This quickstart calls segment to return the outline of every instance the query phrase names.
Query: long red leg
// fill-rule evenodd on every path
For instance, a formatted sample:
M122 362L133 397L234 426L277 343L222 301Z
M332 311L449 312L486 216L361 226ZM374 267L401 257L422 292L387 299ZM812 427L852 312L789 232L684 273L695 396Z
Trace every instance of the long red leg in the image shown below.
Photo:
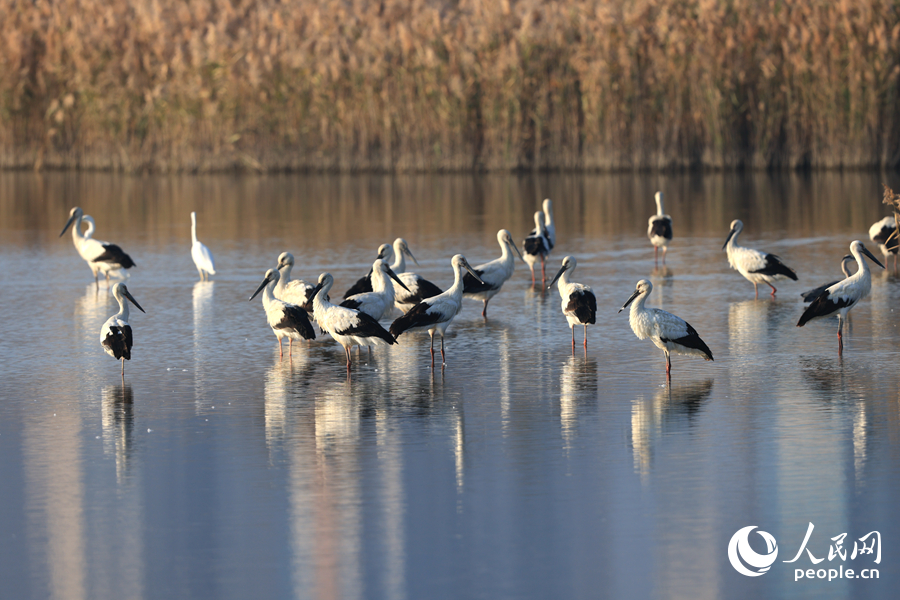
M772 289L771 295L774 297L777 290L776 289L771 283L767 283Z
M441 338L441 350L442 364L445 364L444 342L444 340L443 335Z
M583 342L585 350L587 348L586 329L586 323L584 326L584 342Z
M659 247L657 246L655 246L655 265L659 266L658 265L658 257Z
M433 369L434 365L434 358L433 337L433 332L430 332L431 342L430 353L431 351L431 366Z
M482 315L486 320L486 312L489 300L490 299L486 299L485 301L484 299L484 303Z
M663 264L665 267L666 261L667 248L665 245L663 248Z

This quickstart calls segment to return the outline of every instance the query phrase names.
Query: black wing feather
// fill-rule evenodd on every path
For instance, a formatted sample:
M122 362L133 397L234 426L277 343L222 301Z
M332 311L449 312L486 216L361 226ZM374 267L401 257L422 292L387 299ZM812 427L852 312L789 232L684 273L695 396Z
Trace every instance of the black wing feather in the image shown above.
M358 323L346 329L342 330L336 331L339 335L355 335L367 337L377 337L391 344L395 344L396 340L391 335L379 322L369 315L361 312L357 312Z
M815 300L820 296L825 293L828 288L840 282L838 281L834 281L802 293L801 295L804 302L811 302Z
M548 250L545 244L545 238L542 236L530 236L524 240L523 245L525 253L532 255L547 254Z
M390 326L390 332L396 340L402 333L412 328L427 326L440 322L442 316L439 312L429 313L426 311L432 306L427 303L421 302L417 304L405 314L396 319Z
M828 293L823 293L810 304L805 310L797 324L798 327L801 327L814 318L825 317L835 314L842 308L854 305L853 299L834 299Z
M356 310L361 306L361 302L352 298L342 301L339 306Z
M796 273L791 269L782 263L779 256L772 254L766 254L765 258L766 262L765 266L761 269L754 271L749 271L752 273L757 273L770 276L781 275L796 281L798 279Z
M104 262L113 264L117 264L122 268L128 269L137 266L129 255L122 250L118 245L110 243L103 244L104 252L91 262Z
M293 329L297 331L301 337L308 340L312 340L316 339L316 334L309 320L308 314L304 308L295 305L285 304L283 311L283 319L274 326L278 329Z
M497 286L487 283L482 283L475 279L469 272L464 274L463 280L464 288L463 292L467 294L485 292L497 289ZM483 275L483 271L479 269L475 269L475 273L479 276Z
M699 350L705 354L707 360L714 360L713 356L710 349L700 337L696 330L689 324L685 323L687 327L687 335L683 337L671 340L664 338L659 338L664 342L673 341L678 344L689 348Z
M896 229L896 227L882 227L879 233L873 237L873 241L881 245L885 245L890 253L897 254L900 247L900 237L894 236L888 243L888 239Z
M574 313L579 322L583 324L596 324L596 299L594 293L584 290L574 292L569 298L566 311Z
M348 298L354 295L373 291L371 280L371 268L369 272L366 276L361 278L350 288L344 293L343 298Z
M103 343L103 345L109 348L113 351L114 357L118 360L123 358L127 360L131 359L130 350L132 343L132 332L130 326L120 328L117 326L112 326Z
M651 235L662 237L666 239L671 240L673 236L671 219L667 218L661 218L653 221L651 229Z
M416 283L416 294L408 295L402 297L398 296L398 300L403 304L417 304L428 298L436 296L444 292L440 288L433 283L418 276Z

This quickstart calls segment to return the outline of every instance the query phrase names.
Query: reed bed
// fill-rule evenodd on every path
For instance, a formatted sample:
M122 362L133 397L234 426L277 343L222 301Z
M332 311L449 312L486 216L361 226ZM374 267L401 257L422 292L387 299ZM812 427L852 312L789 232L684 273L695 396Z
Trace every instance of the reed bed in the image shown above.
M538 2L534 1L318 0L0 0L0 166L10 168L86 168L130 171L301 170L430 171L566 169L606 170L702 168L891 167L900 164L900 3L877 0L627 0Z

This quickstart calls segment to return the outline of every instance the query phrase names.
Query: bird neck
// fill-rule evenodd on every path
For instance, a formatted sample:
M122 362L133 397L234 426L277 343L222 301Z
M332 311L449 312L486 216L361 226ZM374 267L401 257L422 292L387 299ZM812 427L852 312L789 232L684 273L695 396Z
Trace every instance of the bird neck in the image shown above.
M79 216L72 230L72 235L73 241L76 245L88 238L82 231L83 216ZM88 221L89 226L88 230L92 236L93 233L93 228Z
M276 299L274 292L276 286L278 282L276 281L270 281L265 288L263 292L263 302L266 307Z
M285 288L290 281L292 265L288 263L278 269L280 276L278 281L275 287L275 291L280 294Z
M506 241L500 242L501 250L501 261L505 263L514 262L513 254L510 248L510 244Z
M314 311L319 311L334 305L326 299L333 285L333 282L323 286L316 294L313 299L313 303Z
M119 310L117 314L117 317L127 322L129 315L129 308L128 303L124 297L119 296L115 297L119 304Z
M664 216L663 200L660 196L656 196L657 216Z
M405 257L402 251L403 250L395 249L393 254L395 254L393 263L390 265L392 270L396 273L401 273L406 272L405 265Z
M553 225L553 221L552 210L544 210L545 226L547 228L551 228Z
M728 249L731 249L739 247L738 242L737 244L738 238L741 232L737 231L729 240L727 246Z
M83 234L83 238L86 239L92 238L92 236L95 230L95 223L91 220L84 220L87 224L87 229Z
M192 228L191 226L192 241L193 243L197 243L196 227L196 218L194 214L192 214Z
M387 293L393 296L394 288L389 276L385 272L380 269L373 269L371 281L372 283L372 291L379 294L383 293Z
M451 295L461 297L464 287L463 279L465 270L463 266L455 267L454 274L454 281L450 288L446 291Z
M853 254L857 262L858 267L858 271L854 276L858 278L866 277L870 275L870 270L868 265L864 257L858 252L854 251Z
M562 293L569 284L569 269L566 269L560 276L558 280L558 288Z
M645 310L645 302L649 295L647 292L638 296L633 302L630 308L630 314L635 315Z

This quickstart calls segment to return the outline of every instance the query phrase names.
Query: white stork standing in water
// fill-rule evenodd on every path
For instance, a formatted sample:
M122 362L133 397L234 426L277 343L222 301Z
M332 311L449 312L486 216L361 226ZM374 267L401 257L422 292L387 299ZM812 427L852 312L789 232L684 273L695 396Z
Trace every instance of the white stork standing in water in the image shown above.
M278 258L277 266L280 276L274 290L275 297L287 303L302 307L308 314L313 319L313 312L312 293L315 286L301 279L291 279L291 274L295 261L294 256L288 252L282 252Z
M78 206L71 209L69 218L60 234L60 238L71 225L75 224L72 233L73 241L75 248L91 269L95 277L95 284L98 284L99 273L104 273L108 284L111 271L130 268L136 266L133 260L118 245L93 239L94 226L92 218L87 219L89 227L86 236L81 230L82 223L85 219L83 210Z
M651 243L655 248L655 264L658 264L658 258L659 248L663 247L663 265L665 265L668 244L673 239L672 226L672 220L670 216L664 213L663 204L663 192L657 191L655 195L655 199L657 208L657 213L649 218L648 229L648 237Z
M575 257L567 256L563 259L561 269L549 284L548 290L559 280L558 289L561 299L561 306L563 314L566 318L572 333L572 348L574 352L575 340L574 327L579 324L584 326L583 346L587 349L586 332L586 324L596 324L596 298L591 288L586 285L569 281L569 274L575 271L577 264Z
M859 240L850 243L850 250L859 268L855 274L831 286L808 306L797 323L800 328L813 319L838 315L838 329L839 355L843 350L842 335L843 323L848 313L859 301L867 296L871 289L871 277L868 265L863 258L863 254L884 269L884 266L865 247Z
M464 286L463 281L463 274L467 271L474 276L477 281L482 281L468 263L463 255L457 254L451 260L451 264L454 270L454 283L447 290L436 296L422 300L407 312L392 323L390 327L390 332L396 340L404 332L414 329L427 329L431 338L431 350L432 368L434 364L434 356L433 339L436 332L441 335L441 347L442 365L444 361L444 335L451 322L460 311Z
M324 273L319 276L318 282L312 293L315 318L320 327L327 331L345 350L348 372L351 365L350 347L355 346L392 345L396 343L395 339L373 318L367 314L354 309L336 305L327 300L327 295L333 286L334 280L330 273Z
M535 285L534 265L537 260L541 260L542 284L546 283L545 272L545 262L549 255L552 247L548 238L548 233L545 224L545 217L543 211L538 211L534 213L535 224L535 228L523 243L524 254L523 259L529 266L532 276L532 285Z
M439 294L442 290L434 284L415 273L406 271L406 257L411 258L418 266L418 262L410 250L407 241L402 238L396 238L392 246L388 244L382 244L379 248L377 258L389 263L391 268L397 275L403 286L393 283L395 294L395 304L400 311L405 312L423 299ZM359 279L344 295L345 299L353 295L372 291L371 271L364 277Z
M543 200L542 208L543 209L546 233L546 237L549 243L549 249L552 251L556 244L556 233L552 210L552 202L549 198Z
M289 357L292 357L292 343L295 339L299 341L303 339L310 340L315 339L315 333L305 310L301 307L287 303L275 297L274 290L280 278L278 270L270 268L266 273L263 281L249 299L251 302L261 291L265 290L262 299L268 323L279 341L280 356L283 357L282 339L289 338Z
M395 288L392 279L404 290L409 291L389 265L383 259L376 259L372 266L371 279L373 291L353 295L344 300L339 306L356 310L366 314L378 321L391 311L394 305L395 297Z
M777 280L787 278L795 281L798 279L796 273L784 264L778 256L737 245L737 239L743 228L743 223L739 220L734 220L731 224L731 229L723 248L727 253L729 263L732 268L739 271L746 279L754 284L756 294L758 298L758 283L765 283L772 288L771 294L773 298L777 290L772 283Z
M200 280L208 280L210 275L216 274L213 255L206 245L198 241L196 232L197 228L195 212L191 212L191 219L192 225L191 230L192 240L191 255L194 263L200 275Z
M121 374L124 379L124 360L131 360L131 351L133 344L132 328L128 322L129 310L127 300L134 304L141 311L146 312L130 293L124 283L115 283L112 288L112 293L119 305L119 311L105 322L100 331L100 343L106 353L122 362Z
M501 248L501 256L497 259L475 267L474 271L483 283L479 283L471 274L465 273L463 279L463 297L483 301L483 309L482 316L486 319L486 310L490 299L499 292L502 286L514 273L515 257L510 250L512 248L520 259L524 260L514 242L510 233L504 229L500 229L497 234L497 240Z
M652 284L646 280L641 280L637 283L635 291L618 312L632 304L629 319L630 326L637 337L642 340L649 337L653 343L665 353L667 381L671 381L671 366L670 355L674 354L698 356L710 361L714 360L711 351L692 326L679 317L661 309L644 307L646 300L653 288Z
M842 280L835 280L801 294L803 301L807 303L813 301L823 294L828 288L840 282ZM845 279L851 276L849 269L849 265L853 262L854 257L849 254L842 257L841 268Z
M870 239L877 244L883 255L886 265L891 254L894 260L894 270L897 271L897 264L898 252L900 252L900 237L898 237L897 225L893 216L888 216L875 223L870 227L869 232Z

